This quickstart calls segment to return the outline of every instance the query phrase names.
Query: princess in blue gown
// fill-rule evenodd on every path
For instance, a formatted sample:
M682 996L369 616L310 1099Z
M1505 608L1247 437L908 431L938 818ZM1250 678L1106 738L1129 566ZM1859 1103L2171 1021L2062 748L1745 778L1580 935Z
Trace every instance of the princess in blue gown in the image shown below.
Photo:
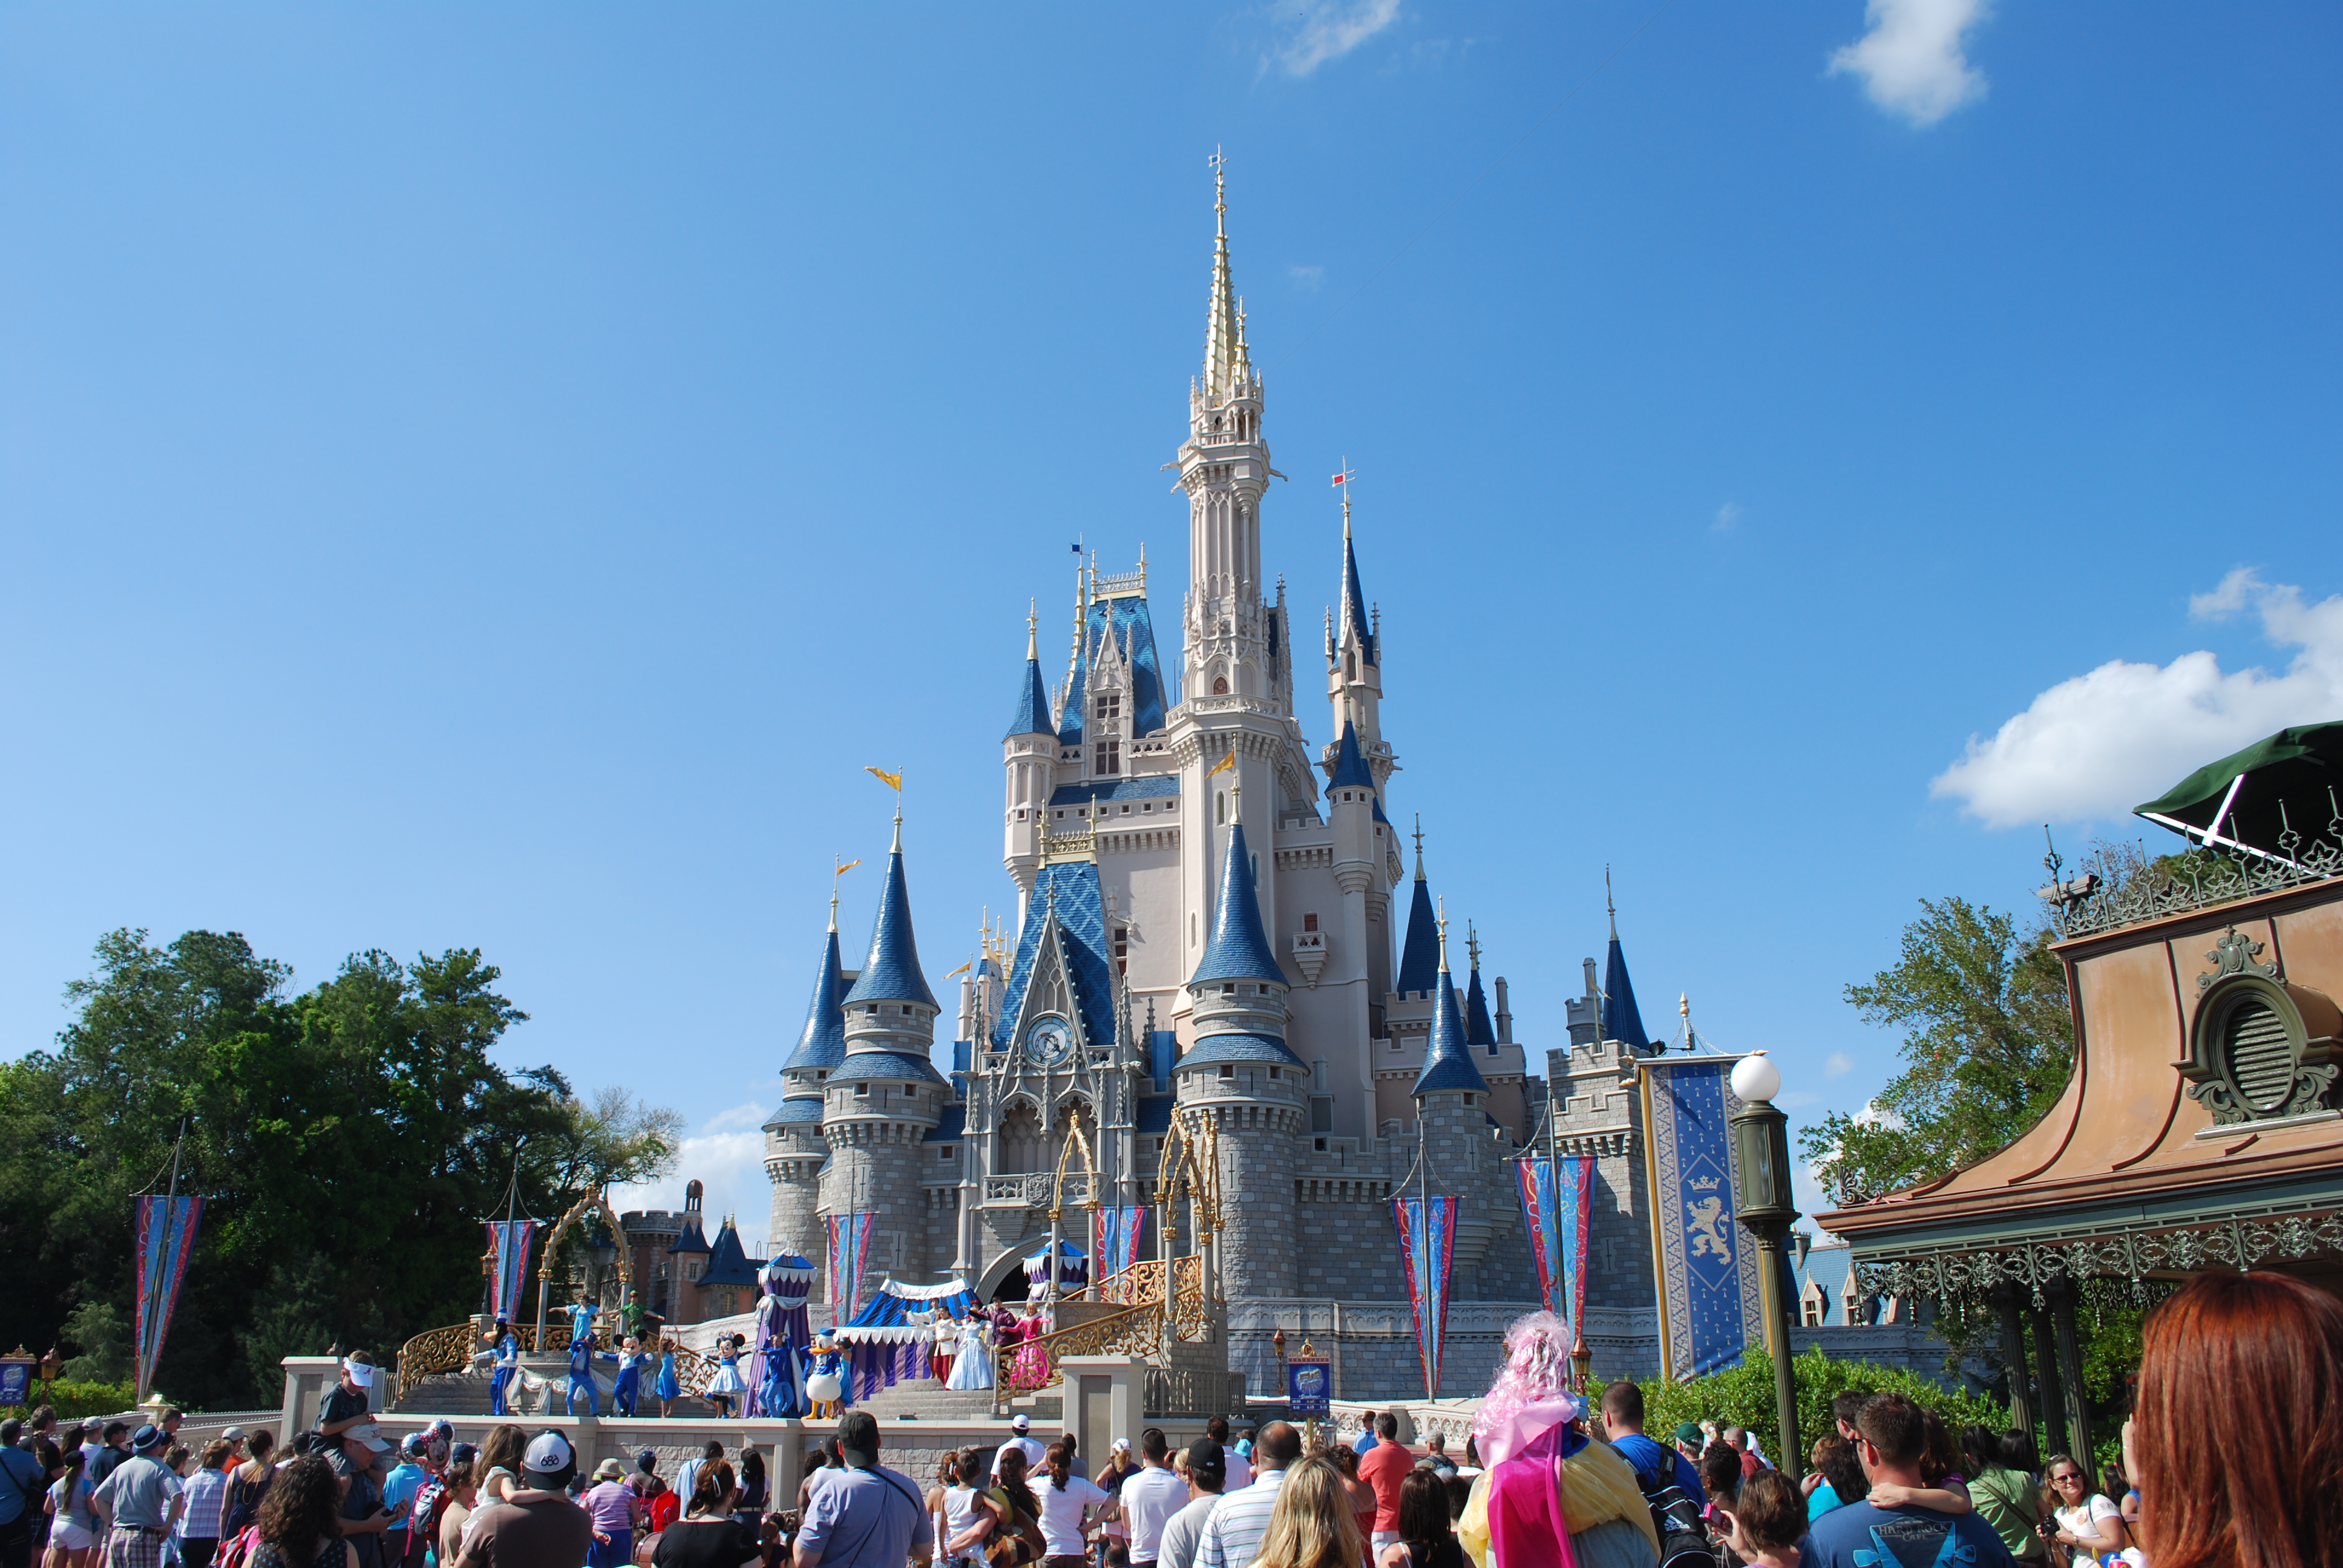
M671 1416L672 1402L679 1396L680 1390L677 1369L674 1341L662 1340L659 1369L654 1384L654 1392L660 1404L660 1417L665 1418Z

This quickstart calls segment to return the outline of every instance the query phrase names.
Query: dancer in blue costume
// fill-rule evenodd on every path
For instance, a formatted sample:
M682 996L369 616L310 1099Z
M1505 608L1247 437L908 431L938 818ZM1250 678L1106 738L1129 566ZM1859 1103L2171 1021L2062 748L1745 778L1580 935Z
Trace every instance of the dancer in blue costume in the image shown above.
M614 1384L614 1408L622 1415L632 1417L636 1414L643 1368L649 1364L651 1359L640 1350L639 1342L632 1335L624 1340L618 1363L620 1370Z
M583 1298L566 1311L570 1322L572 1340L592 1336L598 1313L598 1302L591 1295Z
M597 1358L615 1363L619 1358L612 1352L598 1352L590 1325L585 1333L572 1339L568 1352L568 1383L566 1398L566 1413L576 1414L576 1402L582 1392L588 1403L588 1414L598 1417L598 1392L593 1378L593 1362Z
M673 1340L662 1340L659 1367L653 1392L660 1403L659 1414L663 1419L671 1416L673 1403L680 1392Z
M491 1348L474 1357L474 1365L493 1363L490 1392L491 1414L498 1416L513 1414L508 1403L512 1383L519 1369L519 1342L508 1322L499 1319L486 1342Z
M810 1335L806 1303L816 1273L812 1265L801 1257L781 1252L768 1262L759 1275L765 1292L758 1303L756 1352L751 1364L752 1387L746 1413L756 1418L800 1418L809 1413L810 1402L804 1392L805 1364Z

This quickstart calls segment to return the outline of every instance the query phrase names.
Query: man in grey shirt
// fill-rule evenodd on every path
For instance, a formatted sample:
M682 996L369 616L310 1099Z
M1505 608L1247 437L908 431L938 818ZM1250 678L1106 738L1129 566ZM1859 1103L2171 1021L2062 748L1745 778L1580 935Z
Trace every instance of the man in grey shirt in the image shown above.
M1159 1543L1158 1568L1193 1568L1205 1526L1221 1496L1226 1473L1223 1450L1220 1444L1208 1438L1191 1446L1184 1457L1191 1501L1164 1523Z
M932 1554L934 1532L921 1493L910 1477L879 1464L880 1434L877 1421L867 1411L849 1410L839 1421L835 1433L845 1463L819 1471L810 1484L802 1526L793 1546L794 1568L902 1568L907 1561L925 1568Z
M157 1426L141 1426L131 1441L132 1455L115 1467L91 1495L92 1512L108 1529L106 1560L109 1568L160 1568L166 1536L182 1502L176 1479L156 1456L168 1446L170 1437Z

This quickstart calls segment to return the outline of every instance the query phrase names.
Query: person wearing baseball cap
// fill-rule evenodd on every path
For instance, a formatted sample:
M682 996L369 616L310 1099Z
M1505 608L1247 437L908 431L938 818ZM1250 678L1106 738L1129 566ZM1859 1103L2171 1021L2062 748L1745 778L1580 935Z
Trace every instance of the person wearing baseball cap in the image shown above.
M997 1478L1000 1472L1000 1454L1012 1449L1020 1450L1026 1454L1028 1474L1039 1472L1046 1452L1045 1446L1031 1436L1031 1422L1029 1416L1021 1412L1011 1422L1013 1436L996 1452L990 1472Z
M1221 1499L1226 1476L1225 1452L1221 1444L1208 1437L1188 1447L1183 1457L1190 1501L1162 1525L1159 1543L1159 1568L1193 1568L1206 1523Z
M171 1440L159 1425L142 1425L130 1439L131 1454L114 1468L90 1495L90 1511L107 1530L105 1561L116 1568L160 1568L166 1536L183 1502L176 1480L159 1460Z
M578 1468L575 1449L560 1432L548 1429L536 1436L525 1449L520 1466L520 1486L508 1493L505 1502L484 1508L472 1523L469 1539L453 1568L581 1568L593 1546L593 1527L588 1513L568 1498L566 1489Z

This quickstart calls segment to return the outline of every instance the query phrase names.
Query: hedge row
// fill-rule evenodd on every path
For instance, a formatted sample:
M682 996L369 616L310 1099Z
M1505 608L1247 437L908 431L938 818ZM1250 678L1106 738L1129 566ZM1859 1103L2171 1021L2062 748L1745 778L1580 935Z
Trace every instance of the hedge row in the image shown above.
M1935 1412L1956 1431L1975 1422L2002 1432L2011 1423L2006 1406L1983 1396L1953 1392L1915 1372L1871 1362L1829 1358L1816 1347L1793 1360L1799 1432L1805 1447L1833 1429L1832 1401L1843 1392L1900 1392ZM1741 1363L1688 1382L1647 1381L1639 1384L1645 1401L1645 1432L1664 1442L1681 1422L1707 1421L1741 1426L1756 1435L1765 1454L1778 1461L1781 1452L1773 1365L1763 1350L1752 1350Z
M132 1382L109 1383L60 1381L45 1388L35 1382L34 1406L45 1402L55 1409L61 1420L79 1420L93 1416L111 1416L132 1411L136 1405L136 1390ZM28 1417L29 1407L0 1406L0 1419Z

